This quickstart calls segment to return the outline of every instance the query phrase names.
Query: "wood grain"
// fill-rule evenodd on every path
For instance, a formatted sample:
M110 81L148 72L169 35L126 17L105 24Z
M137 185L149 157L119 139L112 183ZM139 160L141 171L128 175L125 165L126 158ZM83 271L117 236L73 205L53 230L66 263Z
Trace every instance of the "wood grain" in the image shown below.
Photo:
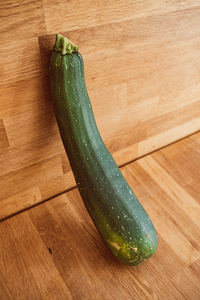
M39 199L38 194L33 193L34 189L36 191L40 188L38 187L43 187L43 191L46 183L47 178L51 181L55 178L63 175L62 158L58 155L53 157L32 165L31 170L29 166L3 175L1 177L0 187L1 193L0 209L2 218L9 214L6 212L8 208L10 214L26 207L28 202L29 205L35 204L35 201ZM23 197L25 193L28 196ZM35 199L34 202L30 199ZM14 200L16 196L17 201ZM18 199L21 198L21 201ZM23 185L21 184L23 181ZM30 196L32 192L32 196Z
M22 40L33 36L37 37L37 35L45 33L45 24L43 11L42 6L42 2L39 0L34 1L30 0L23 0L23 3L16 0L1 0L0 14L1 22L1 38L6 40L13 39L15 43L16 39Z
M5 128L5 126L3 120L0 119L0 147L1 149L6 148L9 146L7 135Z
M178 1L174 0L170 1L158 1L148 0L144 2L142 1L134 1L128 0L124 1L120 0L100 3L89 0L85 1L84 5L77 0L67 3L63 0L60 1L56 0L51 1L43 0L46 26L48 34L53 33L56 31L63 31L81 28L86 28L108 23L113 23L129 19L145 17L149 15L159 15L164 12L165 13L192 8L198 6L196 0L186 1Z
M28 80L24 80L21 78L16 84L16 82L3 85L0 86L0 117L3 118L14 116L19 114L19 115L26 112L30 112L31 110L40 109L41 106L43 106L43 109L50 109L51 103L48 98L47 91L48 88L44 87L42 76L37 76L39 77L32 78Z
M199 299L200 292L199 277L200 271L199 273L200 267L200 263L199 265L200 260L198 260L194 262L195 267L196 265L197 272L193 271L193 269L192 265L186 268L181 272L174 277L173 280L174 284L178 287L177 288L185 298L192 299Z
M0 55L1 81L1 85L7 85L6 87L8 88L14 84L17 85L17 82L21 80L28 80L35 77L39 76L41 72L40 61L40 55L38 43L38 39L36 38L28 38L24 40L18 39L16 40L14 45L9 41L5 40L3 48L1 46ZM5 100L6 94L4 94L4 102Z
M51 106L47 107L43 106L40 103L40 107L36 107L31 109L30 111L26 111L22 113L13 115L8 117L4 118L4 123L6 128L6 132L9 138L9 142L10 148L18 146L22 144L28 144L34 141L44 138L48 137L50 135L58 134L57 129L54 113ZM26 124L26 126L23 125Z
M12 166L9 154L7 148L3 148L5 149L0 150L0 167L1 165L0 172L0 176L2 176L4 174L8 173L12 171Z
M200 7L196 1L140 1L121 0L97 3L87 0L83 3L78 1L67 1L26 0L19 4L16 0L3 1L0 8L2 45L0 52L1 81L0 86L0 181L1 217L5 217L27 207L35 204L75 186L74 179L58 131L53 111L49 89L48 71L49 55L55 40L55 34L59 31L77 43L84 58L86 82L98 127L105 143L113 155L118 165L123 165L148 153L195 132L200 129L200 89L199 78L200 62L199 58L200 36ZM41 172L40 167L47 164L48 172ZM59 160L57 169L55 156ZM188 186L188 191L192 188Z
M6 280L6 286L11 295L11 299L45 299L49 298L54 299L71 299L70 293L62 279L58 271L55 267L48 250L42 242L40 237L36 229L30 221L30 220L26 215L15 217L11 223L1 223L1 235L5 242L0 244L1 262L1 273ZM10 236L12 239L7 238ZM23 248L24 252L21 252Z
M87 213L77 189L71 191L8 219L0 223L0 232L2 239L0 246L0 267L1 271L0 284L0 294L3 299L108 299L174 299L197 300L200 296L200 232L200 222L196 212L200 209L199 194L199 187L192 192L187 188L200 178L199 168L200 170L199 150L200 132L185 139L127 165L122 168L122 172L151 218L158 232L159 245L156 253L152 258L136 267L124 266L116 261L103 242ZM191 158L184 163L189 154Z

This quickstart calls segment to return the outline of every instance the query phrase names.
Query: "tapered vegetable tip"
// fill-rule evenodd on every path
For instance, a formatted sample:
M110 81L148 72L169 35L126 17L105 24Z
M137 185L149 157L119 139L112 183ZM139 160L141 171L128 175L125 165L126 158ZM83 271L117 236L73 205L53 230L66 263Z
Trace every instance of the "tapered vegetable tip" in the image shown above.
M78 52L78 47L71 41L65 37L60 34L57 34L56 37L56 42L54 48L54 50L61 53L62 55L71 54L74 52Z

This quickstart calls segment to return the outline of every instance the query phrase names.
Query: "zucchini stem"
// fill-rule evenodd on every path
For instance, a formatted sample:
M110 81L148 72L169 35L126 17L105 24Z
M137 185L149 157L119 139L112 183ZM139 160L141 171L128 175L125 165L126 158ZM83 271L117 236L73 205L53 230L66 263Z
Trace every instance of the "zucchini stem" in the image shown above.
M71 41L65 37L60 34L57 34L56 37L56 42L54 47L54 51L60 52L62 55L71 54L74 52L78 52L78 47Z

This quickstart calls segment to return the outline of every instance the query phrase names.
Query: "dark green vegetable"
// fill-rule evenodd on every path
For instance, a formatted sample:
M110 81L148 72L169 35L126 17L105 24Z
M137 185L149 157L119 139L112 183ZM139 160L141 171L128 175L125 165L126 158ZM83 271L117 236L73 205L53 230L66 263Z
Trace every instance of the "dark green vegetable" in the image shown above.
M76 46L70 41L60 35L57 35L56 42L50 61L50 75L51 91L54 104L56 117L60 132L76 181L78 188L84 202L85 206L93 221L110 250L119 261L131 265L136 265L153 255L157 247L157 235L150 219L141 205L122 174L102 140L98 130L96 124L85 84L83 59Z

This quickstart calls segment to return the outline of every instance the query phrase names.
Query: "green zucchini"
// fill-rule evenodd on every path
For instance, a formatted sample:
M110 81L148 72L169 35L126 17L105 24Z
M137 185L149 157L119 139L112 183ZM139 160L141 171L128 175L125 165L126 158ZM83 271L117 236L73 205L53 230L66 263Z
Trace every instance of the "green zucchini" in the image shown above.
M67 153L74 176L81 196L84 202L86 208L94 223L110 250L119 261L129 265L136 265L153 255L157 247L157 234L151 221L144 209L138 200L103 142L99 132L97 128L86 87L84 76L84 66L82 57L77 48L71 41L58 34L56 38L56 42L50 60L50 80L51 90L55 111L56 117L62 140Z

